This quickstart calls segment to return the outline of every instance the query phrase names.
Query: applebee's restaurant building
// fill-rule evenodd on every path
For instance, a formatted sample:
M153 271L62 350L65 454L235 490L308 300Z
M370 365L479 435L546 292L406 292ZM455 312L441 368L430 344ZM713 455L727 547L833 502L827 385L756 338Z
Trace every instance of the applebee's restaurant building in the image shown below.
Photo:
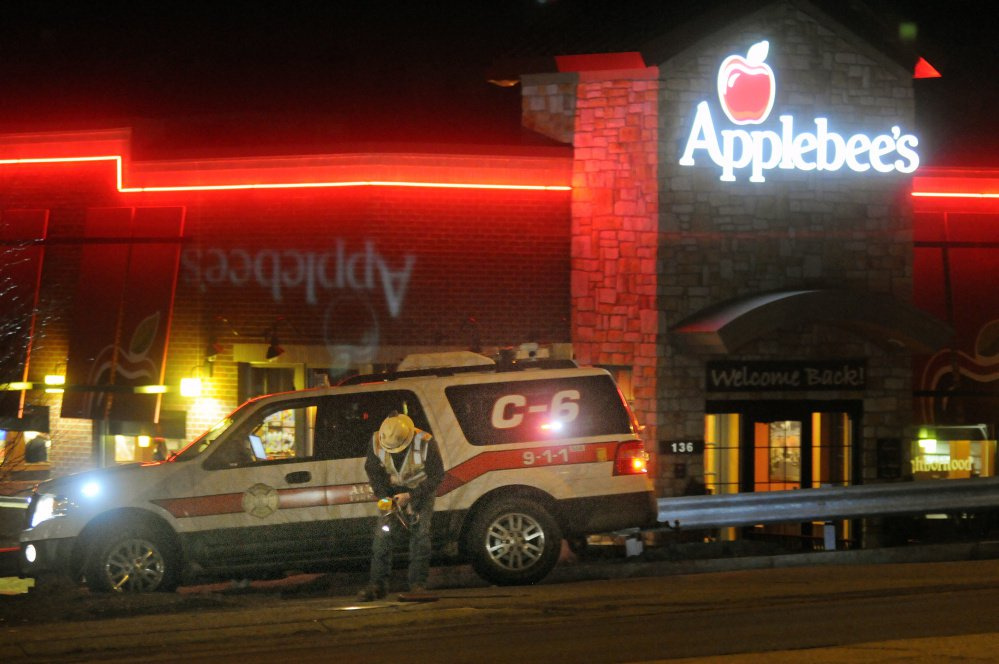
M999 172L935 169L921 157L910 70L807 2L780 1L741 14L693 39L664 38L635 51L556 57L550 70L521 75L523 125L538 135L533 145L406 150L164 161L131 159L129 130L0 136L6 333L17 351L4 358L3 422L8 455L41 438L47 446L17 470L21 482L89 467L154 459L158 446L174 450L245 399L259 394L334 382L348 373L388 369L410 351L474 349L490 355L507 348L605 366L615 374L642 421L659 494L748 492L910 479L994 475L999 297L987 286L996 264ZM842 537L857 538L850 524L840 524Z

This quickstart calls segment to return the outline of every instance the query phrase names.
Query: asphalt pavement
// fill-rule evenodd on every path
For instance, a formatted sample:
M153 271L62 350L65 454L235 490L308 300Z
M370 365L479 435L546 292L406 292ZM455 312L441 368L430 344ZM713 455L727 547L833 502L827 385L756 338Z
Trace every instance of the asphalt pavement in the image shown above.
M324 575L298 575L275 581L257 581L247 584L222 583L183 587L179 593L157 593L141 596L93 596L81 589L69 594L39 590L16 596L0 597L0 652L5 662L85 660L86 654L147 647L161 651L170 647L173 638L178 646L214 639L263 636L253 611L274 601L277 592L288 619L273 628L277 637L315 630L315 620L308 614L316 596L330 599L340 625L361 629L375 612L352 611L353 595L366 579L362 571ZM772 556L663 560L661 551L648 550L642 555L563 561L543 583L553 584L592 580L713 573L726 571L826 565L876 566L882 564L999 559L999 542L977 542L851 551L836 551ZM710 661L731 664L758 662L855 662L862 663L915 662L999 662L999 632L948 637L911 639L835 647L715 657ZM449 611L461 606L464 596L481 601L482 593L474 589L489 587L466 566L434 567L430 585L448 596ZM378 613L378 626L390 626L395 619L413 620L415 611L435 611L434 620L448 618L439 605L433 603ZM182 624L180 629L165 631L157 625L163 613L172 613ZM46 616L28 608L47 606L52 612ZM402 588L404 571L397 570L397 581ZM702 659L668 660L672 662L707 661Z

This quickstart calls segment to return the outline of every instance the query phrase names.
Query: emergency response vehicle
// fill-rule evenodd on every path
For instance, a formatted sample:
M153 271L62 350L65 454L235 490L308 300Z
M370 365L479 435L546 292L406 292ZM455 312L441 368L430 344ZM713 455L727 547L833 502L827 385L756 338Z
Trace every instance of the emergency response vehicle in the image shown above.
M646 471L646 455L634 416L611 376L603 369L578 367L570 361L501 366L478 354L470 366L447 366L354 377L340 385L264 396L250 400L166 461L91 471L39 484L28 508L28 527L21 534L21 574L33 578L49 572L67 573L95 591L141 592L172 589L193 579L272 576L291 571L328 571L349 560L368 560L379 514L363 468L374 434L387 415L403 412L438 441L446 473L437 498L433 527L435 555L470 562L479 575L494 584L531 584L544 578L557 562L562 540L652 525L655 519L654 497Z

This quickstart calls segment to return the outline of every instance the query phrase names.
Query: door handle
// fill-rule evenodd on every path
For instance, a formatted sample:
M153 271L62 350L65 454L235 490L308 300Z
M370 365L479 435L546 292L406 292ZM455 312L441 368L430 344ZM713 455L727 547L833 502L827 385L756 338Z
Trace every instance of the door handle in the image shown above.
M311 473L308 471L297 471L289 473L285 476L285 480L290 484L303 483L307 482L311 480Z

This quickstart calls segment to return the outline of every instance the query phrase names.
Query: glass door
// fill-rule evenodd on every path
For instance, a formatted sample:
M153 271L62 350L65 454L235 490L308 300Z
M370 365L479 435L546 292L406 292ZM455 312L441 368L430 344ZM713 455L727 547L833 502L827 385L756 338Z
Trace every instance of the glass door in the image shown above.
M729 493L794 490L851 484L861 471L855 465L854 446L859 439L861 401L728 401L708 403L705 425L705 483L710 493ZM753 529L754 533L810 539L821 538L823 523L813 524L783 524ZM837 539L850 539L850 522L835 523Z
M812 479L812 488L825 486L844 486L854 483L854 444L859 428L859 418L851 411L811 412L812 424L811 447ZM860 471L856 469L857 477Z
M802 476L802 420L777 420L765 422L754 422L753 433L754 465L753 492L788 490L801 488Z

